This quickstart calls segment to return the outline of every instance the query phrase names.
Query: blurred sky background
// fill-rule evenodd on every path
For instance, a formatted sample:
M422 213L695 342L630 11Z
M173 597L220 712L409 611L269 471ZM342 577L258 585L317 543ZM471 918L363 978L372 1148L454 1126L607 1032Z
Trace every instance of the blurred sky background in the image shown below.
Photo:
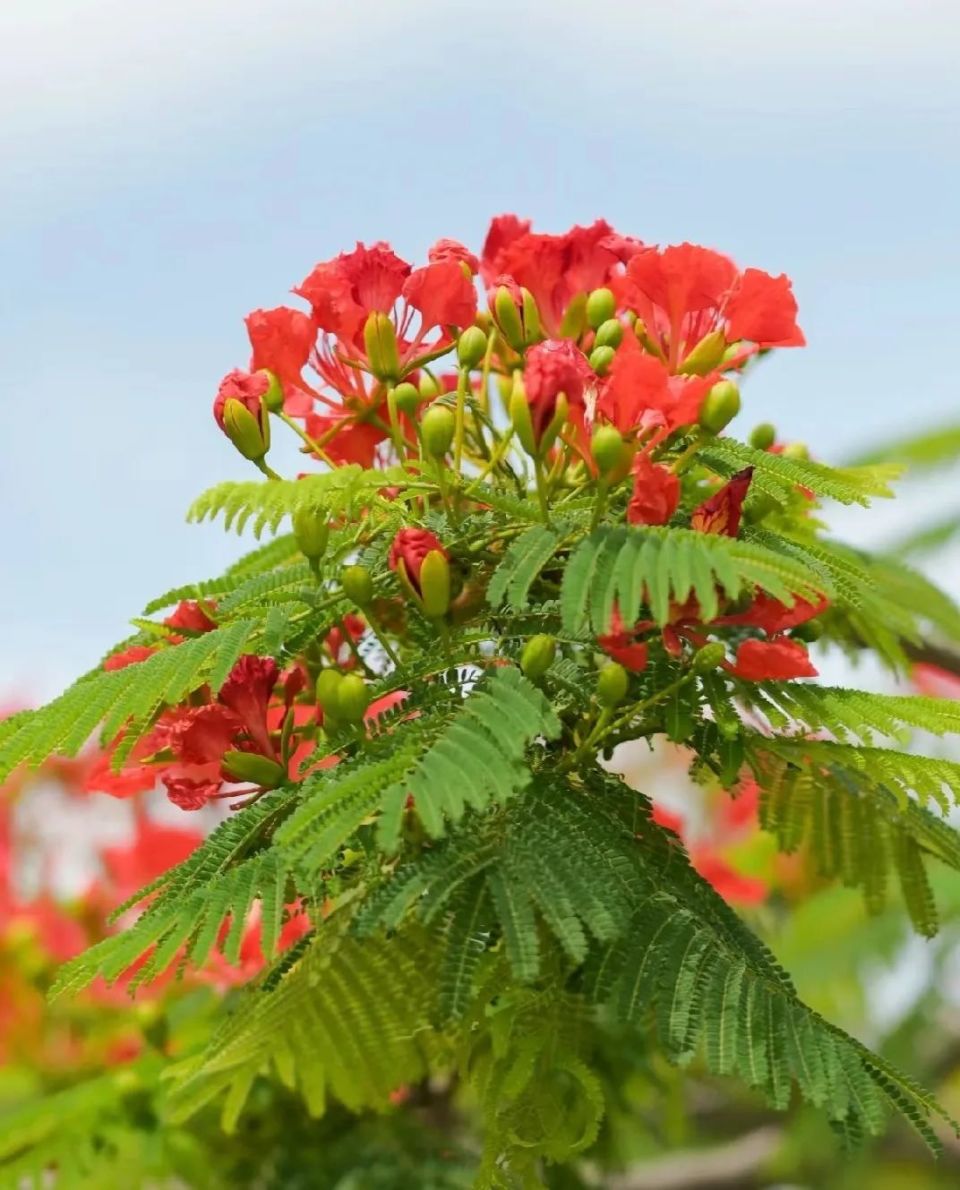
M242 318L250 308L280 304L314 264L361 239L385 238L414 260L440 235L480 245L490 215L512 209L554 232L601 215L650 243L692 238L794 280L809 347L765 362L746 386L743 425L767 419L832 460L891 435L955 417L960 259L960 7L955 0L611 0L489 0L483 5L411 0L6 0L0 6L0 348L4 365L0 470L5 571L0 589L0 691L45 696L97 660L149 598L173 584L213 576L244 547L217 527L186 527L182 515L193 495L221 479L254 475L215 427L209 409L221 374L248 359ZM910 513L882 507L874 524L888 527Z

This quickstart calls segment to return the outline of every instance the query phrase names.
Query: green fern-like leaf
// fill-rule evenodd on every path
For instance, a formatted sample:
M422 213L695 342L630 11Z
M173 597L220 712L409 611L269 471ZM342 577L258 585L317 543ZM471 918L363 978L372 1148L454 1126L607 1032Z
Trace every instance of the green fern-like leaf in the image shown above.
M565 630L577 633L589 622L597 633L609 632L613 609L616 605L625 624L637 621L642 603L648 603L652 617L660 626L668 622L672 603L683 603L693 594L699 602L702 619L707 622L719 613L718 586L731 598L756 587L789 604L797 597L814 600L832 591L828 578L792 557L746 541L680 529L599 529L582 542L572 555L564 575L561 602Z
M488 602L495 608L505 603L513 609L523 608L526 604L531 587L540 573L553 556L561 540L560 532L542 525L534 525L514 540L492 577L487 592Z
M835 468L816 462L758 450L729 438L721 438L698 451L698 458L721 476L728 477L749 466L754 468L753 485L757 490L782 498L796 488L801 487L844 504L869 505L871 497L892 497L889 481L897 477L901 469L896 463L885 461L855 467Z

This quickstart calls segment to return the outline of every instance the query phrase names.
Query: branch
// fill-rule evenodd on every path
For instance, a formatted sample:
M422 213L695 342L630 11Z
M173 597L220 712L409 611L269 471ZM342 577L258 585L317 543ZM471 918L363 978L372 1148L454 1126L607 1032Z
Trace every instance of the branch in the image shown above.
M630 1172L607 1181L608 1190L745 1190L761 1184L758 1176L762 1168L780 1147L784 1136L782 1128L775 1125L765 1125L743 1135L728 1143L708 1149L684 1152L655 1159L635 1166Z
M960 677L960 654L948 648L924 641L916 645L907 642L903 642L904 651L909 659L916 664L922 664L934 666L955 676Z

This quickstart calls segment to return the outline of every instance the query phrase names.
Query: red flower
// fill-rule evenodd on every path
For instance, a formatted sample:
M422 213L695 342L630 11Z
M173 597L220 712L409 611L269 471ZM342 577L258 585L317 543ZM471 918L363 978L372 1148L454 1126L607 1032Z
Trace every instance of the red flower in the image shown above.
M117 798L125 798L154 789L159 775L156 766L142 762L160 746L156 734L152 732L136 744L118 771L114 771L113 760L115 751L122 739L122 733L103 751L97 755L83 780L84 792L96 793L101 792Z
M960 699L960 677L934 664L922 663L914 666L911 675L918 690L924 695L941 698Z
M207 778L182 774L175 767L163 774L161 779L166 789L169 800L183 810L194 811L202 809L208 801L219 793L221 785L219 775Z
M477 297L475 286L456 259L447 258L430 264L411 273L404 283L402 293L409 304L421 314L421 330L441 326L467 327L472 324L476 315Z
M648 660L648 645L636 639L636 628L632 634L625 629L620 612L619 607L615 604L611 617L610 632L597 637L597 645L611 658L632 672L642 672L646 667Z
M708 881L724 900L736 905L753 905L761 903L765 900L768 890L766 883L758 878L742 875L717 853L706 847L696 847L691 852L691 863L701 876Z
M631 524L665 525L676 511L680 498L680 481L676 473L664 466L652 463L647 455L642 454L637 457L633 468L634 486L626 511L626 520Z
M798 307L792 292L791 281L783 274L775 277L761 270L748 267L741 275L726 304L727 338L732 341L747 340L764 347L776 347L805 346L805 337L796 322Z
M275 758L274 749L269 737L266 719L268 702L279 677L279 667L273 658L245 655L238 659L218 695L219 702L236 715L250 739L261 753L270 758Z
M504 222L499 226L492 250L487 251L495 232L492 225L484 251L484 279L506 273L529 290L536 300L544 329L551 335L558 335L564 315L572 299L605 284L620 264L620 258L610 245L615 239L614 229L603 220L598 220L588 227L576 226L560 236L529 232L513 235L520 227L519 221Z
M785 638L778 638L767 641L752 639L744 641L739 647L734 665L725 666L732 675L748 681L785 680L796 678L815 677L818 672L811 662L806 649L798 642Z
M829 600L825 597L815 604L803 599L797 599L791 607L763 592L758 592L747 609L740 613L719 617L715 623L727 625L742 625L760 628L771 637L798 626L821 614L829 605Z
M284 387L286 412L294 416L303 416L310 408L309 387L302 377L302 371L313 351L316 339L317 327L313 319L302 311L289 307L282 306L269 310L258 309L250 313L245 320L252 349L251 371L266 369L274 374Z
M665 364L652 355L643 352L635 335L626 334L603 381L596 411L626 434L637 428L646 429L660 428L655 441L678 428L695 423L698 419L703 401L714 381L713 375L704 377L671 375Z
M723 487L694 510L691 519L691 528L700 532L712 534L719 534L736 537L739 531L743 505L753 476L753 467L748 467L739 472Z
M582 352L570 340L548 340L531 347L527 353L524 374L524 386L530 407L535 436L538 440L553 417L558 397L563 392L571 406L583 405L585 388L595 382L596 376Z
M530 231L531 220L522 220L512 214L503 214L492 219L482 250L480 269L482 279L488 287L501 271L499 263L506 248L512 243Z
M359 242L353 252L339 254L334 260L319 263L309 275L293 292L310 302L314 320L319 328L345 340L356 340L369 314L374 311L389 313L400 294L412 267L397 256L389 245L381 241L368 247Z
M720 329L728 343L745 338L758 347L803 345L804 339L795 322L797 309L787 277L776 278L753 268L739 275L736 265L727 256L697 245L686 243L661 249L648 248L634 254L627 264L626 299L642 320L645 335L673 371L681 367L685 358L705 336Z
M357 464L367 469L374 467L377 455L377 449L389 436L387 430L364 418L368 416L379 416L385 423L388 413L385 402L372 407L365 413L351 414L309 415L305 423L307 433L316 441L325 441L323 447L328 456L337 464Z
M466 265L471 275L476 275L480 267L480 263L476 255L460 242L449 238L440 238L430 249L428 253L428 260L433 263L451 260L461 264Z
M104 660L103 667L106 671L118 670L132 664L140 663L157 651L156 647L135 645L124 650L113 654Z
M204 633L215 629L216 625L209 617L197 601L181 601L173 613L164 619L163 624L169 627L179 628L196 633Z
M399 530L391 546L388 559L388 565L391 570L396 570L402 561L406 576L416 592L422 596L420 581L421 568L427 555L436 550L449 559L449 555L437 537L428 530L410 527Z

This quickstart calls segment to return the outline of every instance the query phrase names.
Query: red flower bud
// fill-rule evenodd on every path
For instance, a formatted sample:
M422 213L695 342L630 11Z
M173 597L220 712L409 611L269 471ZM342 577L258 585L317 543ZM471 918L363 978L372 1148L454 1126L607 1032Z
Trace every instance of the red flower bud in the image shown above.
M723 487L694 510L691 520L691 527L699 532L728 535L734 538L738 535L743 506L753 475L753 467L748 467L738 473Z
M213 407L214 417L219 427L230 439L241 454L254 462L266 456L270 443L269 418L264 403L264 398L271 384L270 377L264 372L249 373L236 369L223 377Z
M435 535L425 529L405 528L398 532L391 546L388 561L390 569L395 570L428 617L434 618L444 615L449 605L450 588L449 555Z

